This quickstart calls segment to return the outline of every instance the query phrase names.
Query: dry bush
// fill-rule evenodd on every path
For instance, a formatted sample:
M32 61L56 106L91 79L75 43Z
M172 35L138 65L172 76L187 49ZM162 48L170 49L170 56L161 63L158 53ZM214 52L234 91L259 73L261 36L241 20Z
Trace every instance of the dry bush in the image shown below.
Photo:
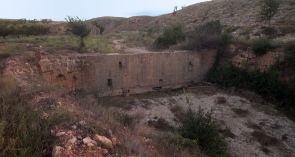
M38 112L32 111L28 105L23 99L23 97L19 95L19 91L13 79L1 77L0 82L0 143L0 156L11 157L17 156L21 157L32 156L45 156L50 155L53 143L54 137L51 136L50 130L51 124L46 120L41 118Z
M173 26L170 28L165 29L162 35L161 35L156 39L154 43L154 47L158 49L163 49L168 48L173 45L177 44L177 43L185 40L185 34L181 25L175 25L177 26Z
M196 28L193 32L189 32L187 36L187 39L184 48L187 49L192 50L209 49L213 49L224 50L229 43L231 39L231 37L229 34L225 33L222 32L223 28L220 22L218 21L211 21L196 27Z

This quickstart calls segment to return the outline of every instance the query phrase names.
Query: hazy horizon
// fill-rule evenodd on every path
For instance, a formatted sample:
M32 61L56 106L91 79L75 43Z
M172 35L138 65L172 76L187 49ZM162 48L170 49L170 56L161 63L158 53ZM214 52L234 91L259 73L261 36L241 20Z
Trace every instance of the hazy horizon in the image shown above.
M65 17L70 16L77 16L83 19L88 19L105 16L126 17L147 15L148 16L156 16L172 12L174 7L177 6L179 8L201 2L208 1L210 0L163 0L159 1L155 0L145 1L127 0L123 3L124 2L118 2L115 0L111 0L100 2L97 0L85 0L78 2L74 2L70 0L24 0L5 0L0 7L0 18L5 19L20 19L24 18L29 19L51 19L57 21L64 21Z

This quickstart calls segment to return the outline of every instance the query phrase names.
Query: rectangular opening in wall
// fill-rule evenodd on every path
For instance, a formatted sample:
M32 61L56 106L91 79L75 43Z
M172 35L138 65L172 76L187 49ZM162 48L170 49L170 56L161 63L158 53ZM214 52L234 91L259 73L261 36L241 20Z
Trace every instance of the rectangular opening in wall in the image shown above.
M121 60L119 63L119 69L121 70L123 67Z
M193 71L193 66L192 62L189 62L188 67L188 71L191 72Z
M113 83L112 84L112 79L108 79L107 82L108 87L112 87Z
M162 89L162 87L160 86L156 87L151 88L155 91L158 91Z

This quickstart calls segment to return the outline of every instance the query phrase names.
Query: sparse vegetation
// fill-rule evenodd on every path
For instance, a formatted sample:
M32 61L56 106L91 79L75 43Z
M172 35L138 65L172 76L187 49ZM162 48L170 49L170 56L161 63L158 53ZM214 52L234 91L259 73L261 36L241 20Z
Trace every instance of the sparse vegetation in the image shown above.
M127 45L128 46L134 46L141 47L152 48L154 43L155 39L158 38L158 34L157 33L149 32L145 32L136 31L132 32L126 32L122 33L122 38L123 36L124 41Z
M33 157L46 156L50 155L54 139L51 135L50 130L51 124L47 120L42 118L38 113L39 112L32 111L19 94L18 89L15 84L13 80L6 78L2 77L0 81L1 90L0 97L1 97L0 102L0 156L11 157L17 156L22 157L32 156Z
M67 49L72 50L79 50L79 43L80 41L72 35L50 35L46 36L32 36L19 38L13 37L9 37L2 41L6 42L5 43L5 47L1 50L0 56L6 56L12 53L13 53L26 50L34 50L40 46L45 50L51 52L53 52L57 50ZM112 53L115 52L115 49L112 42L108 36L89 36L84 39L85 45L84 50L87 52Z
M273 47L273 46L270 39L266 38L262 38L264 37L260 38L259 38L252 41L251 46L251 47L253 51L256 55L263 55L267 53L267 51L272 49Z
M184 138L184 137L177 133L167 132L169 133L163 133L153 138L155 138L157 143L156 144L157 148L162 154L166 154L170 156L168 157L193 157L197 156L199 157L205 156L201 151L198 146L198 141L197 141L193 139Z
M174 131L170 132L162 133L156 137L158 144L158 149L162 152L171 152L167 153L174 157L183 156L183 157L192 156L205 156L207 155L211 157L222 157L227 156L226 151L226 145L223 137L219 134L218 129L219 127L216 122L212 117L211 113L207 113L203 110L201 108L196 112L189 108L186 112L182 110L183 113L178 113L177 117L180 121L180 127Z
M187 43L185 47L188 49L192 50L207 49L213 48L218 49L223 49L227 46L230 41L230 36L226 33L222 33L222 26L219 21L212 21L207 23L206 23L197 27L194 32L190 32L187 39Z
M286 61L288 65L289 63L289 66L294 66L295 64L295 43L293 42L289 42L291 43L288 43L285 50L286 54Z
M196 113L194 112L190 109L188 109L181 121L181 126L179 132L184 138L190 139L196 141L198 145L198 147L208 155L212 157L221 157L226 156L226 145L224 140L221 136L218 131L218 126L210 113L206 113L201 109Z
M218 67L214 68L208 75L208 80L211 82L216 83L224 87L235 87L239 88L252 90L265 97L272 100L277 100L281 102L279 104L284 106L288 108L289 107L294 108L295 97L294 93L294 89L292 89L286 85L279 81L279 76L277 71L273 69L267 72L252 71L242 70L231 65L224 65L226 66Z
M4 38L8 36L16 36L18 37L23 36L40 35L45 35L49 33L49 29L46 25L40 24L18 24L16 25L4 23L0 23L0 36L2 36Z
M73 34L79 37L80 39L80 44L79 49L82 50L85 46L84 40L86 36L87 37L90 33L90 30L86 22L82 20L77 17L76 18L72 17L69 17L66 19L67 21L68 30Z
M162 35L161 35L155 40L154 44L155 48L162 49L168 48L173 45L177 44L178 42L186 40L185 39L185 35L183 31L183 27L181 25L177 25L170 28L165 29Z

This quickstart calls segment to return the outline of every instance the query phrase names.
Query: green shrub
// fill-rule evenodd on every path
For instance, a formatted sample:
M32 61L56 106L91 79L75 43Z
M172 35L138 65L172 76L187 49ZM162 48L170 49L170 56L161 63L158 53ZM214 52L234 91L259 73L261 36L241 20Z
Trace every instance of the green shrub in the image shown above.
M285 50L286 54L286 62L291 66L295 66L295 44L293 41L292 43L288 43Z
M11 34L12 32L12 30L10 26L9 25L1 24L0 25L0 36L4 38Z
M17 36L26 35L24 36L39 35L44 35L49 33L49 27L45 26L47 25L39 24L0 24L0 37L1 35L4 39L7 36L12 35Z
M97 21L93 21L92 23L99 31L100 35L102 35L105 30L105 27L98 22Z
M232 41L232 36L230 34L226 33L222 33L220 37L220 40L218 45L219 47L218 46L219 51L224 51L227 47Z
M190 32L187 39L187 43L185 47L185 48L190 50L209 49L214 48L219 49L223 49L227 46L230 41L230 35L226 33L222 33L222 26L220 22L218 21L213 21L206 23L197 27L194 32Z
M170 28L164 30L163 34L156 39L154 43L154 47L159 49L163 49L167 48L172 45L174 45L181 41L184 41L185 39L185 35L183 31L183 29L181 25L177 25Z
M226 146L223 136L222 138L219 134L217 125L213 118L212 119L211 113L206 113L201 109L196 113L190 109L183 115L186 115L182 118L181 122L181 126L179 130L179 133L185 138L190 139L196 141L201 151L202 150L203 151L208 155L212 157L219 157L226 156Z
M228 65L220 67L216 67L209 72L208 77L208 82L216 83L224 87L234 87L238 88L251 90L263 96L272 100L274 99L280 101L281 105L288 107L294 107L295 97L294 89L289 88L288 86L284 84L279 81L279 73L275 70L271 70L268 72L250 71L242 70L231 65Z
M272 44L270 39L266 38L260 38L253 40L251 43L251 47L253 51L256 55L263 55L267 53L267 51L273 48Z
M79 45L80 50L84 48L85 46L84 39L89 35L91 31L86 22L82 20L77 17L76 18L70 17L66 18L67 22L68 31L77 36L80 38L80 47Z

